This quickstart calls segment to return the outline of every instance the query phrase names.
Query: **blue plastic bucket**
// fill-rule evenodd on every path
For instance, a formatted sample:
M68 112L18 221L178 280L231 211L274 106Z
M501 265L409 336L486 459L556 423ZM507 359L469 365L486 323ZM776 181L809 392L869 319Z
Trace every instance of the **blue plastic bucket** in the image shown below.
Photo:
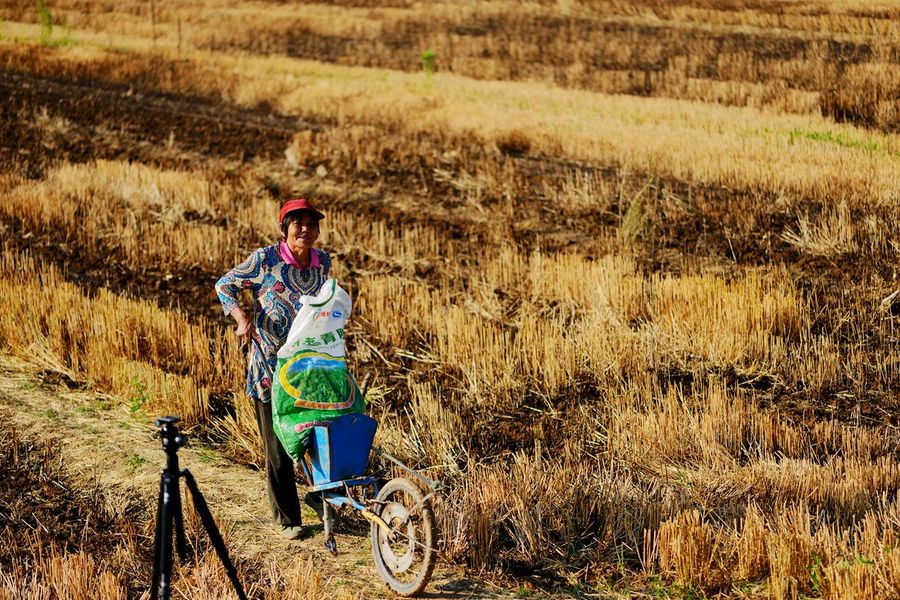
M313 428L309 449L309 455L314 485L321 485L327 483L360 477L367 469L369 456L378 422L366 415L359 413L344 414L330 423L328 427L318 426Z

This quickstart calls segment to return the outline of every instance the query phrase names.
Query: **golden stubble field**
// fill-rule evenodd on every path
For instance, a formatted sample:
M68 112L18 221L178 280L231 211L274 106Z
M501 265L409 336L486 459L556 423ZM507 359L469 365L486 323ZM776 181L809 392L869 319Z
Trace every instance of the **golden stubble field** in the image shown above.
M304 194L328 210L322 241L355 303L349 336L353 361L386 449L448 482L440 513L443 562L515 588L624 597L900 597L898 418L897 247L900 149L897 127L900 2L621 1L416 3L90 2L59 0L41 14L30 1L0 7L0 87L3 91L0 186L1 348L44 378L54 376L132 406L135 420L175 412L218 453L241 465L261 460L253 413L243 394L243 355L211 291L215 279L256 247L274 240L278 201ZM4 557L3 594L47 586L27 565L50 565L24 543ZM107 573L105 598L137 593L125 583L135 564L95 563L85 569ZM266 593L286 594L314 574L298 572L289 584L274 578ZM95 559L87 548L66 569Z

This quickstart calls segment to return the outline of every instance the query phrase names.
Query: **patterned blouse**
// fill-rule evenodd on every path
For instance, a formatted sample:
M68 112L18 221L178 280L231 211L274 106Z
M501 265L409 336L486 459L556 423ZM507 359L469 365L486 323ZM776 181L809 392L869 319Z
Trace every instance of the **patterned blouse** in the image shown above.
M278 243L254 251L244 262L234 268L217 281L215 288L226 315L239 305L238 296L241 290L250 289L254 298L254 317L256 328L254 338L259 344L251 344L248 368L246 393L253 399L269 402L271 398L271 386L270 375L276 367L278 350L285 342L294 317L302 305L299 298L304 295L315 295L328 277L331 261L328 253L314 248L317 260L312 260L309 268L302 269L291 265L282 258Z

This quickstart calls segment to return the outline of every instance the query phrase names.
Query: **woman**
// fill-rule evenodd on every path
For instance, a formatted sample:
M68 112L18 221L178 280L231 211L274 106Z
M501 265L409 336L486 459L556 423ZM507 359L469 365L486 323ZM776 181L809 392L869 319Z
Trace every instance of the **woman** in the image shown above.
M281 527L282 535L289 539L298 539L302 534L300 509L292 461L275 435L272 424L271 391L270 375L275 370L278 349L284 344L294 317L301 306L300 298L305 295L316 295L328 276L331 262L327 253L314 247L319 234L319 223L325 216L306 199L294 199L286 202L280 209L279 221L282 237L280 243L257 249L242 263L223 276L215 285L223 310L237 322L236 334L245 342L255 340L250 349L246 391L255 404L257 420L264 447L269 497L273 517ZM239 307L238 294L248 288L254 297L254 309L252 319ZM316 508L314 500L307 496L307 503Z

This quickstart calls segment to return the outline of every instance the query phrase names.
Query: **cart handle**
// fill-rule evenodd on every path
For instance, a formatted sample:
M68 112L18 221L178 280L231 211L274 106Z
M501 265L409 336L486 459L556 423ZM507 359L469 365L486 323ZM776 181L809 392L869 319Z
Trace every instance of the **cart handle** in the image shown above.
M382 456L412 475L420 481L436 492L443 488L440 481L435 481L428 478L421 474L417 471L407 466L403 463L378 447L373 446L372 450L379 455Z

